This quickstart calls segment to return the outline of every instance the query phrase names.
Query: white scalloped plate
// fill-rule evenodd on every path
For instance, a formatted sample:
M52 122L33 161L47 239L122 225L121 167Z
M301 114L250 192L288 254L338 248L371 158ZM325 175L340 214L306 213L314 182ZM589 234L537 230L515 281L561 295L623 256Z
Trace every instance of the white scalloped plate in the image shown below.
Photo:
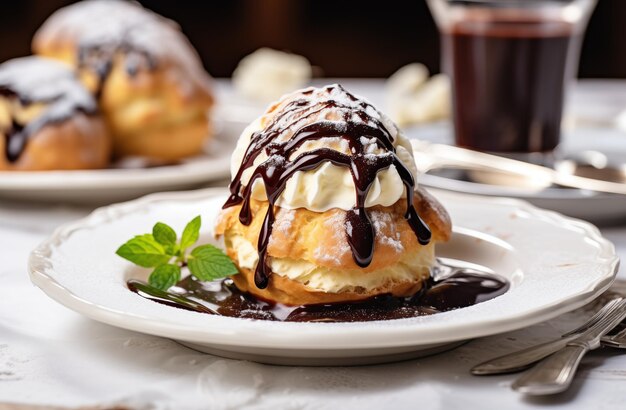
M130 277L145 277L145 270L135 268L114 254L117 247L135 233L148 232L156 221L165 221L179 231L189 219L198 214L203 215L202 241L211 241L211 223L223 203L225 190L212 190L157 194L133 201L99 209L86 218L59 228L52 237L32 252L29 262L30 279L52 298L87 317L122 328L170 338L197 349L225 356L279 364L336 365L376 363L418 356L448 348L466 340L521 328L549 319L587 303L608 288L614 279L618 263L614 248L592 225L537 208L517 200L484 198L438 192L438 196L451 214L455 228L452 240L438 248L438 255L463 260L485 266L506 277L513 283L511 289L502 296L470 307L424 317L364 323L294 323L259 321L207 315L173 308L144 299L128 290L124 284Z
M103 205L139 197L150 193L195 188L212 181L218 181L228 178L230 174L230 157L240 133L247 124L240 121L217 117L216 122L216 134L208 143L204 154L184 160L174 165L145 168L56 171L0 171L0 198L23 200Z

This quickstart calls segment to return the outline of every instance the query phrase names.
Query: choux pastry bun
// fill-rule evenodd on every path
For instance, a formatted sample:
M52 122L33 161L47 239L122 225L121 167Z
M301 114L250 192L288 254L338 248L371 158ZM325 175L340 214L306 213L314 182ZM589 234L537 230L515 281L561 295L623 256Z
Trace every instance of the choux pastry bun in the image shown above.
M76 69L83 81L96 97L114 139L114 153L116 157L133 156L147 157L159 161L172 162L201 153L207 138L211 133L209 111L214 101L209 76L204 69L198 55L176 23L144 8L137 3L117 0L92 0L71 5L54 12L35 34L32 46L34 53L63 61Z
M215 232L224 239L226 250L241 272L232 277L238 288L264 300L291 305L321 304L362 300L383 294L406 297L418 292L430 275L430 269L435 263L434 245L448 240L451 234L451 219L439 202L425 191L416 187L416 171L410 143L390 120L366 101L348 92L338 84L320 88L308 88L285 96L245 130L233 155L230 194L218 219Z
M27 171L90 169L106 167L109 162L111 153L111 139L104 122L98 111L96 101L70 68L55 60L32 56L10 60L0 65L0 170L12 170Z

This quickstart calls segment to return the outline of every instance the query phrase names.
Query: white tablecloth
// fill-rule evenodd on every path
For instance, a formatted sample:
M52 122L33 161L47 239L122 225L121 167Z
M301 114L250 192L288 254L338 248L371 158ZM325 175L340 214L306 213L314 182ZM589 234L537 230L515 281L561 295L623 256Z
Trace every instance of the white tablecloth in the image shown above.
M299 409L429 408L436 409L520 409L546 407L556 408L605 409L624 408L626 401L626 356L614 351L597 351L585 358L573 388L563 395L537 399L525 398L508 388L515 375L478 378L467 373L471 366L489 357L545 340L581 322L583 313L575 312L530 328L473 341L453 351L422 359L386 365L345 368L313 368L272 366L220 358L192 351L171 341L115 328L89 320L55 303L29 282L26 271L26 262L30 251L59 225L85 215L92 210L82 207L15 202L0 198L0 403L9 402L65 406L108 405L123 403L132 408L211 409L246 408ZM609 117L626 106L625 98L626 82L591 82L580 85L573 101L595 101L593 111ZM603 233L616 244L619 254L626 257L626 226L603 227ZM380 94L381 84L375 81L359 81L352 84L362 94ZM228 93L228 87L220 82L220 91ZM626 279L626 273L621 272L619 277Z

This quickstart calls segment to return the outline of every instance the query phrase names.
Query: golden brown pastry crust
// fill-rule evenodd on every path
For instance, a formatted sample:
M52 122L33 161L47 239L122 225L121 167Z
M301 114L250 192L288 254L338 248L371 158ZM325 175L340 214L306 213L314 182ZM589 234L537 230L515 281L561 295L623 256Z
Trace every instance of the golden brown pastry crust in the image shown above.
M102 120L99 116L91 116L78 112L71 117L63 121L48 124L31 136L25 149L16 162L10 163L4 155L0 155L0 170L19 171L70 170L105 168L108 164L110 159L111 147L110 137ZM0 131L0 152L4 152L6 138Z
M96 18L92 14L96 7L114 10L117 14L129 12L136 16L138 22L137 31L147 30L144 36L154 42L151 47L161 49L153 67L147 67L145 62L139 65L137 71L131 75L126 68L127 53L121 49L113 54L111 70L103 81L99 101L100 108L114 139L114 153L116 157L141 156L163 161L174 161L201 153L205 143L212 133L209 117L209 112L214 100L210 85L210 77L203 69L198 56L174 23L131 3L117 2L70 5L71 10L61 10L50 18L35 35L32 47L35 54L63 61L77 69L81 79L93 93L100 87L100 77L88 66L80 66L78 61L80 38L79 33L91 32L84 22ZM68 13L85 17L79 22L75 18L66 18ZM159 45L159 32L170 43ZM104 38L102 47L106 50L109 45ZM176 50L167 50L167 46L177 48ZM102 24L99 18L94 24Z
M213 104L213 96L201 89L196 89L188 94L180 92L178 84L172 81L169 67L166 63L151 71L141 71L133 77L127 76L122 61L118 60L104 84L99 102L101 110L114 139L114 153L116 157L133 156L141 156L168 161L173 161L202 153L204 145L212 133L209 117L209 111ZM65 59L75 51L67 52L61 47L57 55L57 47L49 49L36 47L35 51L42 56L60 59L73 64L75 58ZM92 73L82 72L80 76L87 87L94 91L96 81Z
M373 261L368 267L360 268L356 265L346 239L343 223L345 211L335 209L320 213L301 209L290 211L279 208L268 248L268 257L302 260L331 269L358 269L365 275L401 262L408 253L431 252L435 243L447 241L451 234L451 224L449 216L441 204L423 189L418 189L414 196L414 204L420 216L429 226L432 232L432 245L425 246L419 245L414 233L405 219L406 201L402 200L390 207L377 206L368 210L372 219L377 220L376 212L386 218L385 223L373 223L377 230ZM288 304L330 303L340 301L360 300L382 293L389 293L399 296L414 294L421 286L421 280L387 284L381 288L367 291L328 293L313 290L298 282L275 274L271 276L267 289L259 289L254 285L253 270L240 268L241 275L235 275L233 279L239 288L261 298ZM251 201L251 208L254 218L249 226L242 225L238 219L240 206L231 207L222 211L216 226L216 235L225 236L227 253L236 263L239 251L229 243L228 236L239 235L256 245L268 202ZM417 277L425 280L429 275L428 268ZM395 238L402 246L395 246L385 238Z
M31 56L7 61L0 65L0 135L0 170L59 170L90 169L106 167L110 161L111 151L111 137L99 112L94 98L78 79L74 72L65 65L54 60Z
M172 161L199 154L211 133L208 113L213 101L212 96L198 91L188 95L181 93L177 84L171 81L167 66L159 67L153 71L140 71L133 77L128 77L121 63L116 65L105 83L100 100L100 106L110 128L113 132L115 155L119 157L126 156L144 156L161 160Z
M357 301L367 299L380 294L389 294L400 297L404 297L416 294L423 287L423 282L431 275L428 267L423 267L421 271L416 273L420 280L390 283L376 289L357 291L346 291L338 293L323 292L310 289L300 282L286 278L276 274L271 275L267 289L258 289L254 284L254 271L250 269L240 269L240 274L233 276L232 278L236 286L241 290L252 294L256 297L271 302L276 302L292 306ZM228 255L236 261L236 252L228 250Z

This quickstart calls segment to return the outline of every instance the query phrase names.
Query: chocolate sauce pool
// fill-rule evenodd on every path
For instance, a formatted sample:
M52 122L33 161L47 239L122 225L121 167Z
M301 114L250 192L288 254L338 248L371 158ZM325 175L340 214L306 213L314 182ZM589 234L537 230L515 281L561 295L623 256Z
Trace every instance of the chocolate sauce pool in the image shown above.
M269 204L259 236L258 243L259 262L256 267L254 279L257 287L262 289L267 287L271 270L267 263L267 249L275 217L274 208L276 201L284 190L287 182L296 172L313 170L325 162L350 169L356 190L356 206L347 212L345 224L346 235L356 264L361 267L367 267L373 259L375 231L365 206L368 192L379 171L394 165L406 189L407 210L405 217L420 243L424 245L430 243L431 231L418 215L413 205L414 180L411 173L396 155L392 137L381 121L371 116L367 111L374 109L370 104L357 98L338 85L330 85L324 89L330 96L326 99L318 100L309 97L314 90L303 91L303 96L287 104L277 112L271 123L262 130L253 134L238 171L230 185L230 196L222 208L242 204L239 219L242 224L248 225L253 221L250 206L251 193L255 180L261 179L265 187ZM350 155L328 148L320 148L304 152L291 160L291 156L305 142L329 137L340 138L348 142ZM290 139L281 142L277 139L286 131L302 120L313 116L328 108L336 109L342 116L341 121L318 121L298 128ZM250 179L244 188L241 179L243 173L254 165L255 160L263 151L269 157L254 169ZM367 153L360 138L374 139L377 146L386 152L376 155ZM358 107L339 101L331 96L337 89L341 96ZM287 125L285 119L296 118Z
M201 313L232 317L274 321L299 322L359 322L398 319L429 315L469 306L492 299L506 292L510 286L507 280L496 275L471 273L462 271L439 281L429 280L421 292L411 297L403 298L386 295L377 296L366 301L300 306L289 306L260 300L249 294L239 290L230 279L211 282L200 282L189 276L178 283L168 291L162 291L149 285L145 282L132 279L127 282L128 288L142 297L165 305Z

